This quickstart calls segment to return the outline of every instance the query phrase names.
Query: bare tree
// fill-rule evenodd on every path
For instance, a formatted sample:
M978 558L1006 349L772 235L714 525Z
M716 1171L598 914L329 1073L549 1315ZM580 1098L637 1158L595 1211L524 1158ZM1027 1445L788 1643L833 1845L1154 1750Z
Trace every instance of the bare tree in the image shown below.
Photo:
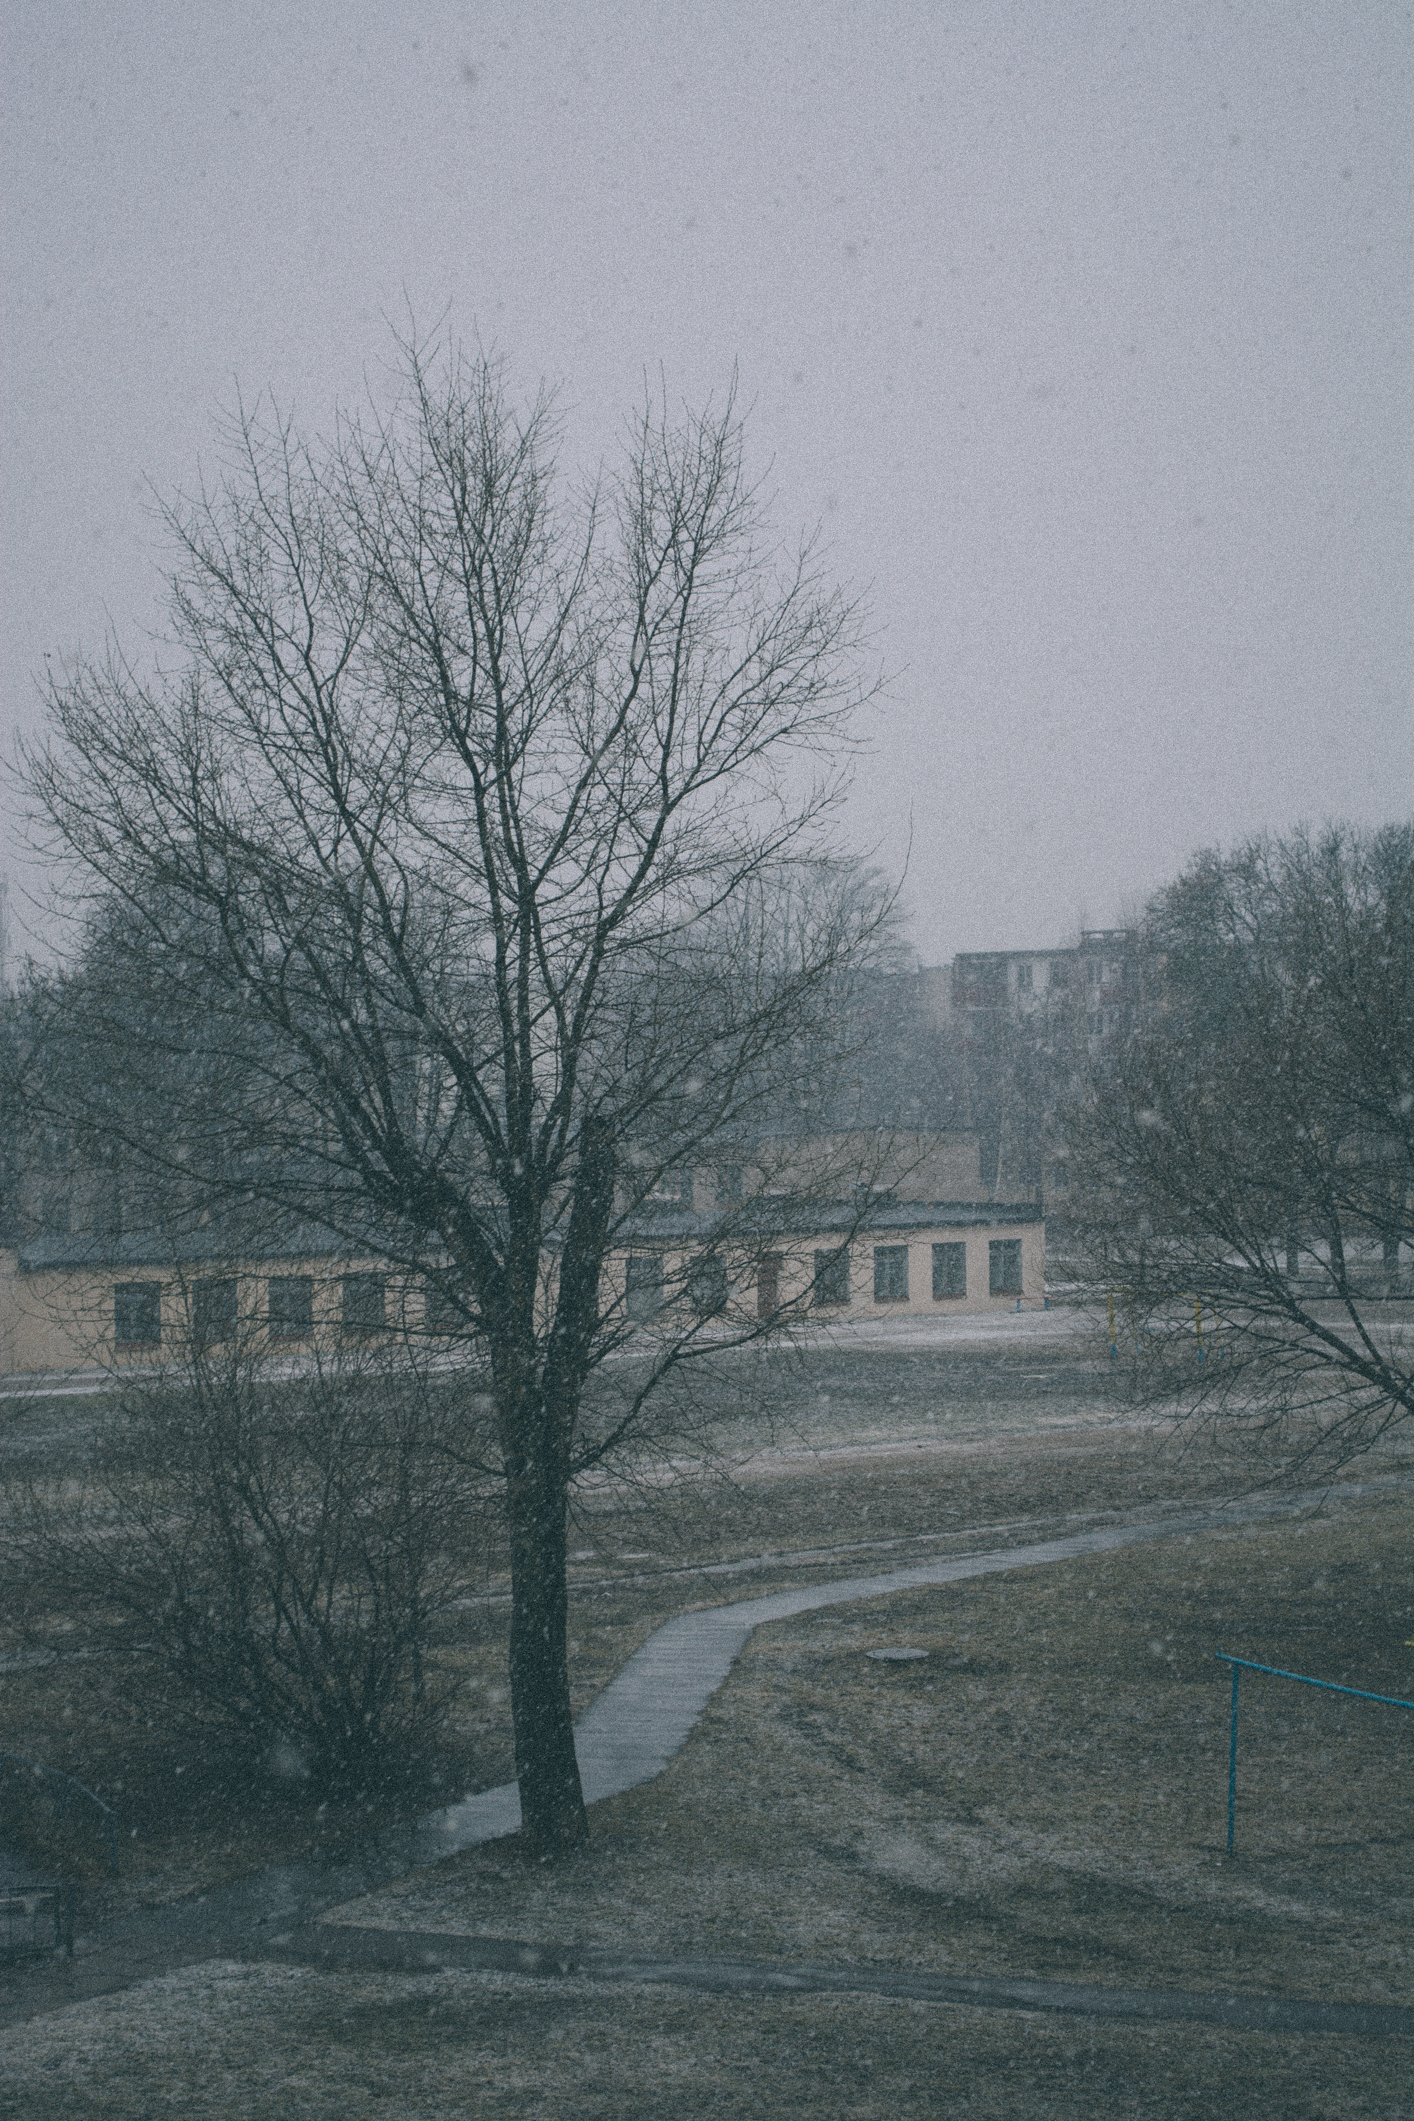
M431 1652L437 1627L474 1576L486 1543L473 1535L488 1498L457 1452L457 1413L415 1368L353 1358L312 1366L299 1378L278 1377L249 1331L227 1347L193 1350L190 1360L123 1390L77 1475L5 1481L5 1563L16 1605L26 1607L39 1642L52 1646L54 1623L79 1628L105 1649L128 1649L201 1724L237 1736L243 1770L258 1759L303 1776L318 1797L417 1783L429 1743L440 1735L460 1682Z
M1148 1026L1097 1080L1071 1126L1077 1165L1089 1178L1084 1227L1093 1285L1119 1311L1115 1329L1155 1392L1178 1392L1197 1409L1253 1419L1300 1454L1338 1461L1357 1454L1414 1412L1414 1378L1402 1315L1388 1301L1403 1292L1399 1249L1414 1239L1414 828L1402 826L1367 836L1342 827L1200 856L1150 907L1145 930L1160 971L1160 1005Z
M743 1135L779 1106L784 1075L820 1046L841 992L884 917L828 840L860 681L858 613L821 581L808 550L786 556L767 541L733 409L674 422L662 407L635 422L622 474L575 504L558 491L547 405L516 414L494 366L403 349L403 393L389 413L341 418L330 444L304 443L287 421L242 415L225 433L225 473L167 516L177 547L170 643L146 673L115 652L54 684L50 743L27 759L39 815L105 904L87 954L88 988L163 998L134 1039L131 1000L109 1045L160 1076L181 1117L148 1124L135 1078L112 1094L102 1123L189 1201L251 1200L311 1219L420 1270L489 1356L512 1569L511 1691L523 1821L535 1845L554 1851L585 1833L566 1669L566 1506L574 1478L631 1437L653 1381L701 1340L691 1304L620 1420L584 1429L585 1381L626 1330L605 1262L669 1173Z

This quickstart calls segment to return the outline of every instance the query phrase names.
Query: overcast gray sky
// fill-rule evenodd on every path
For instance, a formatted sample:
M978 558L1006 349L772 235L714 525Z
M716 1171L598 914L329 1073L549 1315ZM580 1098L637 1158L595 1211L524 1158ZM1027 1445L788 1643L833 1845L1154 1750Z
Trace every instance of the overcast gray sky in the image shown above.
M144 497L191 482L217 407L269 387L316 427L388 357L387 320L414 315L501 351L527 393L543 378L561 386L572 458L609 454L648 372L688 401L721 389L738 363L755 466L770 469L780 527L822 524L837 573L868 588L891 681L850 815L854 839L896 862L913 821L909 898L921 954L1051 943L1121 916L1201 845L1333 814L1378 823L1412 808L1414 365L1411 361L1411 8L1386 4L926 4L506 5L7 0L4 136L4 716L30 728L42 658L156 624L163 550Z

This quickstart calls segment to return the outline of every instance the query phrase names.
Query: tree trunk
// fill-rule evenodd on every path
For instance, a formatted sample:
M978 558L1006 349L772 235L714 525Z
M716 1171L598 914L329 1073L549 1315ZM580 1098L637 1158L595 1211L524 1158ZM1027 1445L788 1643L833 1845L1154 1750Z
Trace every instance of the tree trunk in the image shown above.
M537 1384L528 1346L508 1341L497 1366L511 1413L503 1424L512 1573L510 1676L516 1764L524 1830L536 1853L553 1856L587 1839L587 1821L573 1737L567 1666L567 1510L571 1438L598 1319L598 1289L615 1184L612 1133L592 1114L585 1123L544 1368ZM527 1313L533 1319L540 1252L540 1224L533 1218L523 1246L519 1281Z
M567 1496L564 1482L538 1451L511 1472L507 1491L512 1577L512 1608L509 1667L516 1764L523 1828L535 1853L547 1856L564 1852L587 1839L587 1820L575 1749L567 1669Z

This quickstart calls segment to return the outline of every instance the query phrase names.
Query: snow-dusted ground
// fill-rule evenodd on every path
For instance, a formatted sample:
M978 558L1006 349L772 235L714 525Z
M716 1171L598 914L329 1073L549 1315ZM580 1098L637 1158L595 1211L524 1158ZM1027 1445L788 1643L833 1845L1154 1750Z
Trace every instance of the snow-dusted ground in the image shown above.
M900 1352L913 1349L962 1350L977 1347L993 1351L1011 1346L1021 1350L1040 1345L1081 1341L1088 1336L1102 1353L1101 1339L1094 1318L1079 1309L1035 1306L1025 1309L954 1315L919 1314L875 1319L842 1320L827 1325L793 1327L785 1338L795 1347L835 1347L844 1350L878 1347Z

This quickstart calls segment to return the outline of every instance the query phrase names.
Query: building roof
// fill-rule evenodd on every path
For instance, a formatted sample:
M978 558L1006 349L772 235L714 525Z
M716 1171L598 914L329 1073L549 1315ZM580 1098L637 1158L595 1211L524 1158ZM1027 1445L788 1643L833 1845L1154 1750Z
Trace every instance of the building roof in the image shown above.
M1037 1225L1044 1221L1044 1211L1033 1202L988 1202L895 1200L882 1196L864 1201L822 1201L794 1195L761 1195L727 1209L694 1210L672 1202L642 1207L613 1230L610 1249L665 1243L708 1244L726 1235L747 1242L764 1237L882 1235L920 1230ZM227 1265L378 1257L381 1249L370 1239L361 1243L314 1225L289 1226L242 1242L229 1224L192 1229L126 1232L117 1237L44 1236L16 1247L20 1272L81 1269L125 1272ZM554 1249L559 1233L550 1232L546 1243Z
M689 1210L672 1203L639 1212L620 1226L615 1236L618 1245L669 1241L706 1243L726 1232L746 1240L760 1236L860 1235L899 1233L931 1228L950 1229L1043 1224L1044 1210L1033 1202L989 1202L894 1200L882 1197L864 1201L820 1201L798 1196L761 1195L727 1212Z
M278 1232L239 1234L226 1223L191 1229L161 1229L129 1231L116 1236L46 1234L17 1246L18 1263L21 1273L58 1269L117 1269L196 1267L242 1261L368 1256L372 1248L313 1225L286 1226Z

